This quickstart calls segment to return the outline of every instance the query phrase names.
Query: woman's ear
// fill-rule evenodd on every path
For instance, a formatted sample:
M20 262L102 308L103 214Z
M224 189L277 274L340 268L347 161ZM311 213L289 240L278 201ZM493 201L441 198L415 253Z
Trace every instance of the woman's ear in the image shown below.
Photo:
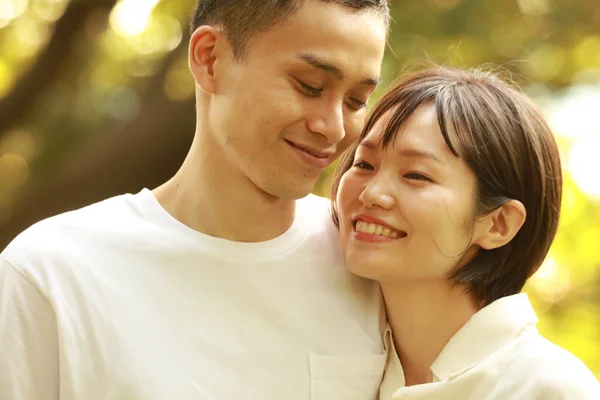
M477 221L477 235L474 243L484 249L489 250L501 247L510 242L516 235L526 220L526 211L524 206L520 201L514 200L510 200L483 218Z
M219 44L223 37L222 33L213 27L204 25L196 29L192 35L190 40L188 60L190 70L198 87L202 90L207 93L213 94L217 87L216 83L215 64L219 55Z

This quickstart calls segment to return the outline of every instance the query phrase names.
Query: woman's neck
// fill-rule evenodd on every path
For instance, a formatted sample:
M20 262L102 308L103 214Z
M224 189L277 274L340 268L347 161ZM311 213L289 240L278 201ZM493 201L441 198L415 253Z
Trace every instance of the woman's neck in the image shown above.
M449 281L417 280L402 282L380 282L386 305L389 323L393 332L394 343L405 375L406 386L431 382L433 377L430 368L452 336L478 311L477 305L469 295L465 293L464 288L459 286L452 286Z

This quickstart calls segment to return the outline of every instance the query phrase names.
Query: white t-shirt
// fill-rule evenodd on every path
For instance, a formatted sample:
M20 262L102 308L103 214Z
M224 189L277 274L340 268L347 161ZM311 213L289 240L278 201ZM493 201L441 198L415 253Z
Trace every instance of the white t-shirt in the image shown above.
M523 293L499 299L476 313L449 341L430 368L434 378L432 383L405 387L403 370L395 350L390 329L385 332L385 341L389 356L380 394L380 400L459 400L600 400L600 384L588 368L572 354L542 337L535 326L538 320L526 294Z
M301 400L348 399L367 400L377 398L386 358L381 338L386 325L381 295L377 283L352 276L344 265L334 225L328 215L329 201L311 195L297 202L296 217L292 227L280 237L261 243L237 243L204 235L178 222L162 208L148 189L134 195L124 195L40 222L19 235L0 256L0 400L108 400L112 399L135 400L195 399L206 400L253 399Z

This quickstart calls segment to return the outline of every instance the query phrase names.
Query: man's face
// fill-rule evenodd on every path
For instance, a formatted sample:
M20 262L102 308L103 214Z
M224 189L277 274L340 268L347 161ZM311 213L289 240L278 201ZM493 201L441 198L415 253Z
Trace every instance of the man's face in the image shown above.
M374 11L358 11L333 3L309 0L286 22L266 32L248 44L247 56L239 62L229 58L216 61L221 74L216 92L212 97L208 114L211 133L233 170L241 173L260 190L276 198L289 199L301 198L311 192L321 172L358 136L366 114L365 104L378 83L385 45L387 29L383 17Z

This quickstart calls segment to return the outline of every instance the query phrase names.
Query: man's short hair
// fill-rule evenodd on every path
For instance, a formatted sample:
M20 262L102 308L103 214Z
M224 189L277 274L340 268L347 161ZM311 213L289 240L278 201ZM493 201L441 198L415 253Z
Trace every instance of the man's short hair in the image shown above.
M244 58L249 42L268 30L292 16L302 5L306 1L319 1L334 3L360 11L371 10L381 13L386 24L389 24L389 11L387 0L197 0L197 4L191 20L191 26L192 32L202 25L220 26L232 46L234 57L239 60Z

